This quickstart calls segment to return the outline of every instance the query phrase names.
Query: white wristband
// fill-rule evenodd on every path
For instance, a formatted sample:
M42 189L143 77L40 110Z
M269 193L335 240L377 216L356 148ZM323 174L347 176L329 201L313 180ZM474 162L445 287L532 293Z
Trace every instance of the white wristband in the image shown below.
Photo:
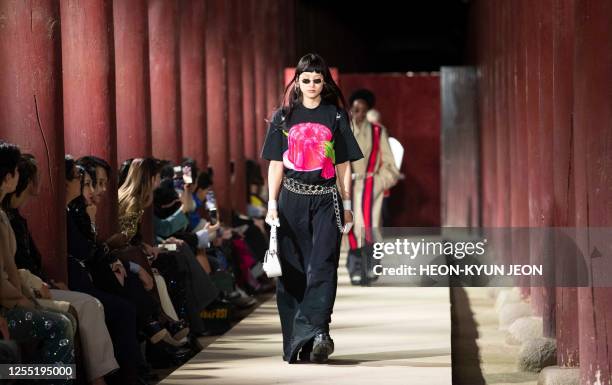
M343 200L343 206L344 210L352 210L352 202L349 198L348 200Z
M269 200L268 203L268 210L277 210L277 201L275 200Z

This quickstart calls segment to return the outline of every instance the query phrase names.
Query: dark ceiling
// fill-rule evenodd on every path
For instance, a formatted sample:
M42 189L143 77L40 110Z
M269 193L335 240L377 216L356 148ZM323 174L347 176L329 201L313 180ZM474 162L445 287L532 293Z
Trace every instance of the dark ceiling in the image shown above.
M365 72L380 72L437 71L441 65L455 65L464 64L464 50L467 33L467 25L469 4L468 0L411 0L389 1L305 0L297 0L295 9L296 15L295 32L297 56L310 52L317 52L325 58L329 65L337 67L344 73Z

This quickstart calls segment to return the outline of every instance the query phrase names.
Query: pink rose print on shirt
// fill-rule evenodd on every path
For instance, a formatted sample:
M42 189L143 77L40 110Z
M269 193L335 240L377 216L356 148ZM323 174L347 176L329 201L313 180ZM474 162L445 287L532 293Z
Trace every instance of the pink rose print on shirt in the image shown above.
M288 149L283 155L283 162L286 167L293 170L306 172L321 169L321 176L325 179L330 179L334 177L335 173L334 163L335 159L332 138L332 134L329 128L324 125L317 123L306 122L297 124L291 127L288 135Z

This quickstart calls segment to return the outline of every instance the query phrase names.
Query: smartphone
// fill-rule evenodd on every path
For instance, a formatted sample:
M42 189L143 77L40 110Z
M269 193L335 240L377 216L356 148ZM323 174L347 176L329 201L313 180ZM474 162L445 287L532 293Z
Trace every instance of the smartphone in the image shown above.
M182 177L182 167L180 166L177 166L173 167L174 174L174 178L177 179Z
M186 166L182 168L182 174L183 180L185 184L192 184L193 182L191 167L187 166Z
M214 209L210 209L209 212L212 226L216 224L218 220L217 216L217 212L216 208Z
M167 244L159 244L158 246L159 248L163 248L169 251L176 251L177 249L177 248L176 244L169 243Z

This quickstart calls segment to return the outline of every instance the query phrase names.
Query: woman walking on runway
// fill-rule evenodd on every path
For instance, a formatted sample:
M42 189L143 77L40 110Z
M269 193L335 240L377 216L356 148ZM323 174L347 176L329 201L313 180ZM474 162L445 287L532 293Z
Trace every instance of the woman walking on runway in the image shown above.
M329 325L337 290L337 273L341 235L349 231L353 221L351 206L351 162L363 157L351 129L343 96L323 59L315 54L308 54L300 59L293 79L285 91L281 108L274 113L269 125L261 157L270 161L268 173L269 200L266 223L278 226L278 247L283 274L277 282L277 303L283 335L283 359L293 364L298 358L304 361L325 362L335 348L329 333ZM340 192L335 186L338 181Z

